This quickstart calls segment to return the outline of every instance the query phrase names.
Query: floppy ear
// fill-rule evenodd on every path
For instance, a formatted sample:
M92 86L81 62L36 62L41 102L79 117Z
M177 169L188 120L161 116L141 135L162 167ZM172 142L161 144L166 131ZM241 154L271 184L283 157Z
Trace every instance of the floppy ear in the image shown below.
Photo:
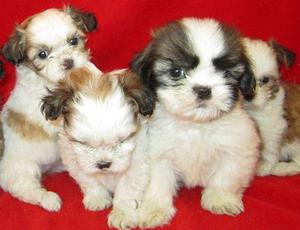
M7 43L3 46L2 51L3 56L11 63L16 65L21 63L25 61L26 57L25 52L25 34L18 29L18 26L17 26L15 31L10 37Z
M277 60L279 64L279 65L283 64L287 67L291 67L295 61L296 55L295 53L289 50L285 47L281 45L275 41L273 40L271 40L268 42L271 47L272 47L276 54Z
M239 83L239 87L241 92L246 100L251 100L255 96L256 80L254 74L248 61L246 61L245 65L245 69L243 75L242 75Z
M0 60L0 79L3 77L4 73L4 67L2 62Z
M120 77L120 82L125 93L130 99L133 103L133 106L136 107L136 111L142 114L143 115L151 115L153 112L155 105L155 96L153 92L143 85L143 84L140 80L137 75L130 71L127 71L126 74Z
M45 116L46 120L56 120L59 116L64 114L66 112L66 108L68 104L68 102L72 99L73 95L73 90L63 82L60 82L58 87L52 91L48 89L48 95L43 97L42 100L41 111L44 116Z
M66 6L64 9L64 11L68 13L72 18L75 22L75 23L82 31L87 32L91 32L97 29L97 26L98 24L96 16L92 13L88 12L82 12L79 10L71 6Z
M152 47L151 42L144 50L137 54L131 62L130 65L130 67L134 73L135 72L141 79L141 80L145 86L147 86L149 89L154 90L154 79L152 79L152 66L153 62L151 56L151 51Z

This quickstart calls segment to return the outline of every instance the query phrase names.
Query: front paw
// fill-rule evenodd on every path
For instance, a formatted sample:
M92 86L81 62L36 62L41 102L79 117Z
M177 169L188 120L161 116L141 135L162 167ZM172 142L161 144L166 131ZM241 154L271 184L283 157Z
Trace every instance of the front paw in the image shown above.
M88 193L84 195L83 202L85 209L92 211L97 211L102 210L108 208L112 205L112 197L108 194L106 195L94 193Z
M156 202L145 202L142 206L141 210L140 211L140 216L139 227L142 228L154 228L160 226L165 225L169 223L176 212L176 209L171 205L161 206L160 204L158 207Z
M133 210L134 209L124 209L113 208L113 209L109 215L108 218L108 224L110 228L115 227L113 228L122 229L129 229L134 228L138 226L138 213L137 209Z
M259 176L266 176L271 174L271 171L273 167L273 164L269 162L261 160L259 163L256 173Z
M62 201L61 200L59 196L55 193L54 192L46 191L44 195L43 194L42 198L40 202L40 205L45 209L49 211L54 211L56 212L60 210Z
M203 192L201 200L201 204L203 208L212 212L212 213L219 214L223 214L232 215L232 216L240 214L244 210L243 203L240 197L231 193L222 192L212 189L205 189Z

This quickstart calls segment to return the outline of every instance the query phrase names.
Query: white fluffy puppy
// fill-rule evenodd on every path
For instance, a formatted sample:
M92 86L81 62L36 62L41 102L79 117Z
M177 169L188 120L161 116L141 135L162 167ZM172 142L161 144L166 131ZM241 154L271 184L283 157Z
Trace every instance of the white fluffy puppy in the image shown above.
M1 115L5 144L4 154L0 164L0 185L4 190L9 192L15 197L21 200L32 204L36 204L50 211L58 211L61 205L61 201L58 195L43 188L40 181L42 174L47 171L55 171L61 168L60 158L57 150L57 126L53 123L46 121L40 111L41 97L47 93L47 88L51 88L72 68L86 63L89 59L89 52L85 47L85 33L94 30L97 24L95 16L89 13L83 13L70 7L63 9L50 9L28 18L18 26L5 45L2 51L5 58L16 65L17 76L16 85L4 107Z
M280 81L280 75L279 68L282 63L289 68L293 63L296 55L286 48L274 41L266 42L259 40L244 38L243 42L246 48L247 54L251 60L253 72L257 82L255 93L255 97L250 101L245 101L244 107L254 119L257 123L262 140L262 145L261 158L257 173L258 175L263 176L271 174L278 175L287 175L294 174L300 170L299 166L292 163L279 163L280 160L287 160L289 157L284 156L284 152L290 153L292 150L283 150L281 155L282 148L285 144L285 140L288 130L297 129L294 125L288 125L288 120L286 119L290 116L290 120L294 120L287 112L285 103L287 103L286 93L284 88ZM294 144L295 147L300 144Z
M187 18L169 24L153 33L153 39L145 49L133 60L131 67L141 78L148 87L156 94L157 103L145 136L138 145L148 146L148 150L152 161L152 171L150 185L145 194L140 213L140 227L153 227L168 223L175 212L172 199L181 180L186 187L204 186L201 201L202 207L214 213L234 215L239 214L243 209L242 195L244 190L249 184L255 173L255 169L258 158L260 141L254 123L240 105L240 91L246 99L252 99L255 82L238 33L232 28L226 26L212 19L203 19Z
M42 110L47 119L54 119L63 114L63 128L59 136L59 144L62 160L70 174L78 183L84 195L83 204L87 210L101 210L112 205L112 193L114 193L113 210L109 217L109 225L119 228L138 226L138 216L137 209L142 199L144 191L148 182L149 172L149 162L147 162L147 156L144 151L137 151L140 155L132 154L136 147L136 135L139 131L140 121L143 117L138 116L138 112L145 115L151 113L154 101L149 90L143 88L135 74L127 70L115 71L101 75L99 71L91 64L81 68L74 69L66 79L60 82L57 88L51 91L49 95L43 98Z

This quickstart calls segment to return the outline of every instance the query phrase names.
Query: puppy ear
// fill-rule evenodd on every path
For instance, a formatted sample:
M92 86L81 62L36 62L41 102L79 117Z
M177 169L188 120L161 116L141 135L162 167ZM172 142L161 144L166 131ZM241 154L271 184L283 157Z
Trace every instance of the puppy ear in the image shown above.
M0 60L0 79L3 78L4 74L4 67L2 62Z
M145 86L149 87L149 89L154 90L154 82L152 78L152 61L150 52L151 50L151 42L144 50L137 54L131 62L130 65L130 67L132 70L134 72L140 77L142 81Z
M64 11L68 13L72 18L75 22L75 23L82 31L87 32L91 32L97 29L97 26L98 24L96 16L92 13L88 12L82 12L79 10L71 6L66 6L64 9Z
M73 95L73 90L68 86L67 86L65 82L60 82L57 88L53 90L54 91L48 89L48 95L43 97L42 100L41 111L44 116L45 116L46 120L56 120L59 116L64 114L66 112L66 108L68 104L68 102L72 99Z
M119 78L120 80L121 85L126 95L128 96L136 109L136 111L140 113L145 116L147 115L151 115L153 112L155 105L155 96L153 92L143 85L137 75L130 71L126 71L126 73Z
M255 96L256 80L253 72L248 61L246 61L245 66L245 70L240 80L239 85L240 90L246 100L251 100Z
M268 42L271 47L272 47L276 54L277 60L279 64L279 65L283 64L287 67L291 67L293 64L295 60L296 56L296 54L285 47L281 45L275 41L273 40L271 40Z
M25 52L25 34L17 26L16 29L16 30L10 37L7 43L3 46L2 51L3 56L10 62L15 65L19 64L25 61L26 57Z

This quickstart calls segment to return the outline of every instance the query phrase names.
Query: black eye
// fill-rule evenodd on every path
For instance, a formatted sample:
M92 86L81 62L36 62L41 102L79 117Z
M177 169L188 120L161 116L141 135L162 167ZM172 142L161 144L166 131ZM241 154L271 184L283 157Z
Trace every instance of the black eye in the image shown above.
M262 84L267 84L269 82L270 78L268 77L263 77L261 80Z
M69 43L70 45L75 46L77 45L79 41L77 37L75 37L71 39L70 38Z
M48 52L46 51L41 51L38 55L40 59L46 59L48 56Z
M176 67L170 70L170 72L171 76L175 78L178 78L184 75L184 73L183 69L179 68L180 67Z

